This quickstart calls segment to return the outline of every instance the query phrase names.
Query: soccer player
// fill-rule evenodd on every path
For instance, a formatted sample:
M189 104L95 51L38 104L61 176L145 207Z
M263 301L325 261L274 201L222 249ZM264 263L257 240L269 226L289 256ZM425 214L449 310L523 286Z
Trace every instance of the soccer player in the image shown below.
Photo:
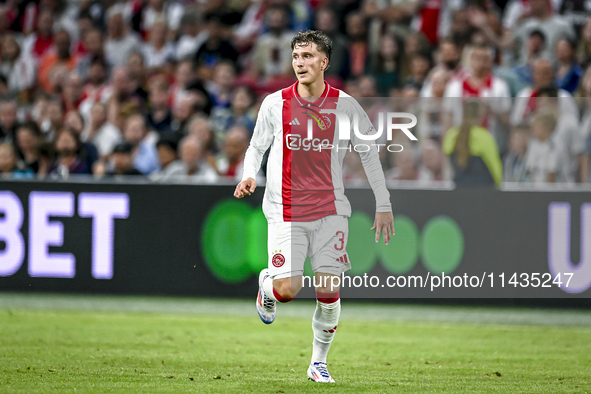
M271 146L267 169L267 180L262 209L268 222L268 239L269 267L260 273L256 307L262 321L267 324L274 322L277 302L284 303L291 301L302 288L305 257L311 258L317 302L312 324L314 336L312 358L306 375L313 381L331 383L335 382L327 370L327 354L336 331L341 310L339 288L336 284L342 273L351 267L346 250L348 231L348 218L351 214L351 207L344 193L342 174L343 159L349 146L368 142L361 139L351 130L351 140L340 139L335 115L320 112L324 110L336 110L346 114L350 120L358 120L360 134L370 135L376 133L366 113L352 97L325 82L324 74L329 64L332 47L330 39L320 31L304 31L296 34L291 42L293 68L298 80L293 85L267 96L262 103L251 142L245 156L242 180L237 186L233 196L240 198L253 193L257 185L255 179L265 152ZM377 209L372 230L376 230L375 241L379 242L381 233L386 244L395 233L390 200L376 146L365 152L360 153L363 166L375 196ZM312 128L312 139L308 134L308 127Z

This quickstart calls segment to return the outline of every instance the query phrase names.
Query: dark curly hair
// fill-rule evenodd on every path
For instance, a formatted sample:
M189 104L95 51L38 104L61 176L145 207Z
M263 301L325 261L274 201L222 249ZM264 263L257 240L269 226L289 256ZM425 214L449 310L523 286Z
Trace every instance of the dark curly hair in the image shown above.
M297 33L292 39L291 46L292 52L296 46L306 46L312 43L316 44L318 50L324 53L327 57L329 61L329 67L332 51L332 40L325 34L321 31L315 30L305 30Z

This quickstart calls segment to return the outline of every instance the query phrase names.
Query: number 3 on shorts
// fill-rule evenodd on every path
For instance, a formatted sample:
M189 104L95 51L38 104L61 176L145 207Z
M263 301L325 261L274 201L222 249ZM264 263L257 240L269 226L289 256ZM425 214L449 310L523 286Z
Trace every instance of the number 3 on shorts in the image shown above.
M337 231L335 235L338 238L337 241L334 246L335 250L339 251L343 250L344 246L344 237L345 235L343 231Z

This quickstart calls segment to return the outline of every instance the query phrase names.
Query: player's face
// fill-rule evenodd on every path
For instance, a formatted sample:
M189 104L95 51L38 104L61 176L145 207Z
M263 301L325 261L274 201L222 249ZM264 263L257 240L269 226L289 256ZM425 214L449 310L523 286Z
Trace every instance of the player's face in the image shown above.
M292 53L292 64L295 74L301 84L310 84L314 82L319 78L323 78L323 72L328 64L328 60L324 53L318 51L316 44L310 43L306 46L296 45Z

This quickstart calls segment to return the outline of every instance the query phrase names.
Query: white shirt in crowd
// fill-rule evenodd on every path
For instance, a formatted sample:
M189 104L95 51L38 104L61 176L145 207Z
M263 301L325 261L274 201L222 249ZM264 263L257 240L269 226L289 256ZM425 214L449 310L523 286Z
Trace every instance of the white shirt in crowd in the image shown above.
M104 156L110 154L115 146L122 140L122 135L118 128L109 122L105 122L101 128L91 137L89 127L85 128L81 135L81 140L84 142L92 142L96 147L100 156Z
M527 154L525 161L526 171L529 175L529 181L535 184L547 183L549 173L556 174L558 169L558 153L550 137L544 141L534 138L528 143Z

